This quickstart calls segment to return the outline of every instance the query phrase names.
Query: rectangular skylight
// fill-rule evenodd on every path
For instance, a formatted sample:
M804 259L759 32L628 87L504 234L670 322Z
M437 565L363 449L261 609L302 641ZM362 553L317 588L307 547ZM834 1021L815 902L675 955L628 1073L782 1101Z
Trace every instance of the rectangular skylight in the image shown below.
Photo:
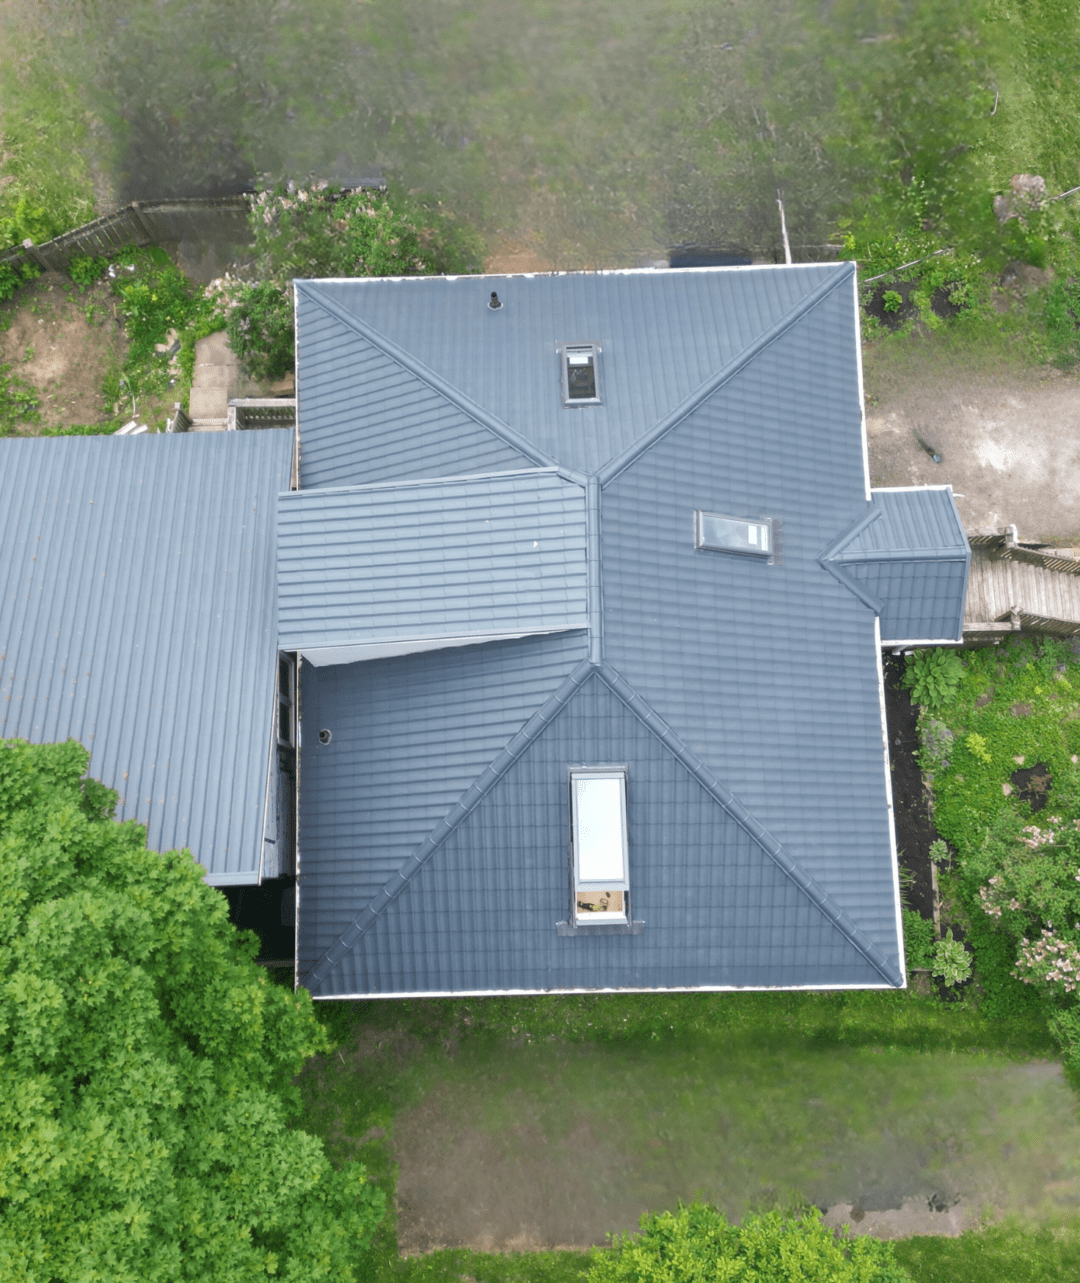
M571 771L571 810L574 859L574 919L581 923L622 923L627 921L628 891L626 803L626 770L583 769Z
M771 559L773 553L772 520L767 518L749 519L732 517L695 510L695 547L711 551L731 552L744 555Z
M559 343L558 350L560 355L563 405L597 404L601 401L598 378L598 359L600 348L599 343Z

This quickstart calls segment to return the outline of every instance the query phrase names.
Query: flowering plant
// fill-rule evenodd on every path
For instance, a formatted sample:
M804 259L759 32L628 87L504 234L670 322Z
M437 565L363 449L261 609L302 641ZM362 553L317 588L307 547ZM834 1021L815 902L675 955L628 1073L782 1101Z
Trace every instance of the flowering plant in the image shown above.
M258 277L282 284L295 277L381 276L431 274L436 270L434 256L425 251L421 232L414 222L384 191L358 190L344 193L320 181L305 187L289 183L259 192L253 200L248 220L253 234Z
M1057 988L1065 994L1074 992L1080 979L1080 946L1074 940L1066 939L1053 929L1053 923L1042 929L1038 940L1022 939L1019 957L1013 975L1029 984L1039 981Z

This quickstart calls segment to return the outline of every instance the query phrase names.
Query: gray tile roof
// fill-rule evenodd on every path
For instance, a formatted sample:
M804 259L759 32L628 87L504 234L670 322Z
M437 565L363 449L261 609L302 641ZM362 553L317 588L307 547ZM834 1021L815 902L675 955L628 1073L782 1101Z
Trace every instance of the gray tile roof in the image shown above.
M874 489L870 508L824 556L823 565L880 616L880 632L883 644L962 640L964 602L970 564L970 547L949 486Z
M498 637L586 627L587 602L585 493L581 485L566 481L553 470L534 470L467 479L294 492L281 498L278 517L278 624L281 649L300 651L314 663L339 662Z
M957 562L948 514L870 495L864 460L853 269L834 266L508 278L297 283L302 478L306 487L332 485L335 457L352 483L369 467L382 479L489 472L491 451L507 451L504 469L557 465L586 491L587 629L302 671L300 974L316 996L419 992L798 985L901 985L903 969L876 630L877 590L917 614L904 566ZM616 762L627 765L632 903L640 934L570 937L555 930L568 911L567 766ZM694 509L773 521L780 540L775 564L694 548ZM555 351L558 341L599 342L602 407L562 408ZM931 616L944 615L956 579L941 581ZM405 552L401 591L411 610L412 554ZM493 288L505 305L494 314L485 305ZM333 733L321 746L312 719ZM430 453L410 447L414 430Z
M91 750L89 773L120 793L118 817L146 824L152 849L189 848L216 884L257 882L261 858L276 674L275 525L278 493L289 485L293 435L287 430L241 433L0 440L0 736L46 743L73 737Z

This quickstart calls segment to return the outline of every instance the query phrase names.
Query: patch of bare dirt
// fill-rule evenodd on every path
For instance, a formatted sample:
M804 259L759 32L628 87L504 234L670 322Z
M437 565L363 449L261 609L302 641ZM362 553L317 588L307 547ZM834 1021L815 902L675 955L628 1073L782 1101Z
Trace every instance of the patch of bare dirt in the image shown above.
M1067 547L1080 541L1080 378L1051 369L1032 369L1003 361L1001 353L954 350L930 336L899 348L877 343L864 348L870 478L874 487L951 483L963 524L968 531L1017 525L1021 539Z
M496 244L484 264L484 272L488 274L546 273L556 270L554 261L547 255L530 238L518 239L503 236Z
M538 1124L525 1118L495 1135L465 1124L449 1125L439 1100L410 1110L395 1123L393 1148L402 1163L396 1193L399 1251L412 1254L448 1247L501 1252L546 1250L603 1243L609 1226L635 1223L641 1209L623 1177L624 1157L611 1137L592 1136L587 1125L578 1126L563 1143L553 1143Z
M21 430L32 435L41 427L53 428L97 423L113 417L113 405L103 403L102 381L107 372L122 365L126 352L126 341L116 303L107 283L100 283L82 292L64 274L48 272L18 291L14 297L0 305L0 365L10 365L8 376L24 380L38 392L40 423L23 425Z

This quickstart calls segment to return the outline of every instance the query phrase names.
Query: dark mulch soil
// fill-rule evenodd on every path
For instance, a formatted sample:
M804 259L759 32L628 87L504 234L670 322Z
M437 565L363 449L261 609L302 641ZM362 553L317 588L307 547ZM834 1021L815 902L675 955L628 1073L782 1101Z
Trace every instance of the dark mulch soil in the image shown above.
M866 312L875 318L890 331L895 331L906 322L918 315L918 309L910 297L919 287L918 280L883 281L863 296L863 305ZM950 299L950 288L943 286L935 288L930 301L931 310L938 317L949 319L959 314L962 309ZM901 301L896 310L886 309L886 294L898 295ZM895 304L895 299L888 300Z
M940 836L933 823L929 807L930 795L923 783L916 755L918 747L916 708L912 705L909 692L899 684L904 670L904 658L886 655L884 661L886 715L892 768L892 787L900 866L913 875L913 881L905 896L907 906L930 920L933 916L933 896L929 850L931 843Z
M1046 805L1048 792L1052 783L1052 777L1048 766L1042 762L1038 762L1033 767L1018 769L1011 774L1010 780L1020 799L1028 802L1033 812L1038 812Z

